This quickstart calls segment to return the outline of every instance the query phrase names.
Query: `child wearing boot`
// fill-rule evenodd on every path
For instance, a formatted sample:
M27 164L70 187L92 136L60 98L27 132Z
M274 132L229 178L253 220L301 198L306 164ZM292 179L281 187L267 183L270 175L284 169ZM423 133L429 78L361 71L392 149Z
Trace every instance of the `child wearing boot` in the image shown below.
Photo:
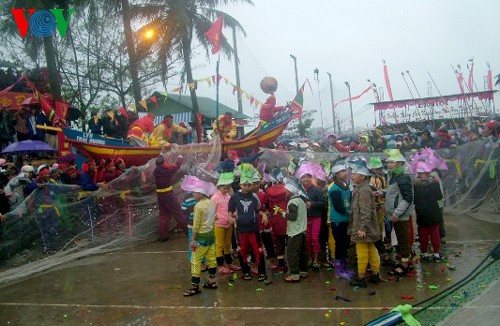
M193 192L194 199L200 201L194 206L193 232L193 239L190 244L192 249L191 264L191 287L182 294L185 296L192 296L201 293L199 286L201 273L201 264L204 257L208 266L209 279L202 287L206 289L217 289L217 284L215 278L217 264L215 250L215 235L214 231L215 211L215 205L210 201L209 197L215 193L216 189L214 185L208 182L201 181L196 177L188 176L183 180L182 189Z
M303 198L307 198L307 193L298 180L291 178L284 178L284 181L287 197L289 199L286 212L282 212L283 217L287 219L287 257L289 269L289 275L286 276L285 281L289 283L294 283L299 282L301 277L307 277L308 261L308 254L306 238L307 220L307 209L306 204Z
M376 284L380 283L379 271L380 267L380 258L374 242L380 240L380 232L377 217L375 203L375 199L368 179L370 174L365 161L360 160L351 164L352 170L351 180L355 186L352 199L351 208L351 215L348 228L351 239L356 245L356 251L358 259L358 276L350 282L351 285L366 288L367 284L366 273L369 262L372 273L368 280Z
M351 275L347 268L347 262L348 248L350 244L350 240L347 232L351 205L351 193L348 184L346 183L347 175L347 167L345 161L335 163L331 170L334 184L328 191L328 197L330 210L329 215L332 233L335 241L335 257L334 261L335 275L340 278L350 278Z

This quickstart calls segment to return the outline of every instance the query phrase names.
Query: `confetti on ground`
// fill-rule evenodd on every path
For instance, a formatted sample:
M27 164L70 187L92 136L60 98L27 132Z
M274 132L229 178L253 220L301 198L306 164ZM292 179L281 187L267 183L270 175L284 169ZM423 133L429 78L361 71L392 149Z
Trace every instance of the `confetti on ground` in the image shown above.
M429 289L432 290L437 290L439 287L439 285L429 285Z
M229 287L234 287L234 285L230 282L228 282Z
M485 284L481 284L479 287L483 289L487 287Z
M342 311L344 315L348 315L350 312L350 310L349 309L345 309Z
M326 286L327 285L331 284L331 282L329 281L325 281Z
M422 289L423 287L423 285L417 285L417 289Z
M453 295L453 298L460 300L464 298L462 295Z
M237 280L238 279L238 275L239 274L235 273L233 275L233 280Z
M335 300L345 301L343 302L351 302L351 301L350 299L339 296L337 296L336 295Z
M451 278L447 278L446 281L448 282L452 282L452 279Z
M457 267L452 265L450 265L449 268L451 270L457 270Z
M401 295L401 297L400 295L401 299L406 300L414 300L414 297L409 295Z
M256 291L258 292L262 292L265 290L262 288L257 288Z
M342 321L338 323L340 324L338 325L342 325L341 326L348 324L344 321Z
M327 313L325 313L325 318L329 319L331 316L331 314Z
M443 272L444 273L446 269L444 266L442 269L441 267L441 272Z
M335 287L331 287L329 290L333 292L334 291L336 291L336 288Z
M327 268L327 271L331 271L335 270L331 267Z
M387 307L383 307L382 310L386 311L391 310Z

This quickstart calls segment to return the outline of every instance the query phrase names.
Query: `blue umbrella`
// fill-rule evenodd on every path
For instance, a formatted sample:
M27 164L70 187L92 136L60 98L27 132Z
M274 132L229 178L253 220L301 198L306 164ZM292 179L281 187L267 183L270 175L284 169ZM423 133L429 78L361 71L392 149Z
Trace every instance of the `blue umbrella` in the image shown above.
M22 141L13 143L7 146L1 153L28 153L41 152L56 151L51 146L46 143L42 141L32 140Z

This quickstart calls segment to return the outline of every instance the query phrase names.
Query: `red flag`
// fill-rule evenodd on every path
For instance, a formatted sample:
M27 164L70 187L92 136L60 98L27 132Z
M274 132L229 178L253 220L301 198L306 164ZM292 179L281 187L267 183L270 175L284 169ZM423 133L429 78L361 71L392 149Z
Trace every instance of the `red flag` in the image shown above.
M222 34L223 16L220 16L213 24L211 27L205 34L209 41L213 44L212 53L213 54L215 54L220 50L221 46L222 38Z
M457 78L457 80L459 84L460 89L462 94L464 94L463 80L464 80L462 72L459 72Z
M474 62L472 62L471 65L469 72L468 83L469 91L472 92L473 92L474 88L473 87L473 74Z
M349 98L343 99L343 100L339 102L334 105L334 108L340 104L347 101L351 100L355 100L358 99L365 94L370 91L372 86L370 85L369 87L364 90L360 94Z
M69 110L69 104L61 101L55 100L55 111L56 115L60 118L63 123L66 124L67 115Z
M488 85L488 90L491 91L493 90L493 78L491 69L488 64L488 73L487 77Z
M384 65L384 74L385 82L386 86L390 101L393 101L392 89L391 88L389 80L388 71L387 64L386 66L385 60L383 61Z
M155 102L155 104L158 109L158 102L156 96L155 97L154 95L150 97L150 99L154 104Z

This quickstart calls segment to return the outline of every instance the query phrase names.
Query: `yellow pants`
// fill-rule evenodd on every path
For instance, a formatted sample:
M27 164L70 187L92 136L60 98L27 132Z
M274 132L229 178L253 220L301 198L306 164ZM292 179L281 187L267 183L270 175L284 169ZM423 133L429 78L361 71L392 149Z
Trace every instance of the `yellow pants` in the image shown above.
M358 261L357 265L358 267L358 275L365 275L367 268L369 262L371 269L374 273L378 273L380 269L380 260L379 255L374 243L365 243L358 242L356 245L356 250Z
M215 226L215 239L216 257L222 257L226 254L230 254L231 252L231 241L233 229L233 228L232 224L229 228L227 228Z
M197 247L195 251L192 252L191 261L191 273L193 277L201 277L201 263L204 257L206 257L206 263L209 268L216 268L217 266L215 254L215 244L208 246L203 246L201 245Z
M330 253L330 259L335 259L335 246L336 248L335 240L333 236L332 231L331 224L328 224L328 245Z

